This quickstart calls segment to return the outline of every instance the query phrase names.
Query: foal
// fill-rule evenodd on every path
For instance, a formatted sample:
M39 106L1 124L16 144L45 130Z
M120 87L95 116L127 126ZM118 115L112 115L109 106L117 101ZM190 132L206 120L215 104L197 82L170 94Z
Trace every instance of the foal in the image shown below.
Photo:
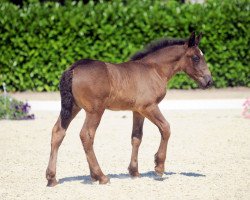
M48 181L48 186L53 186L57 184L56 177L56 164L58 149L65 135L66 130L73 119L82 108L86 111L86 118L81 131L80 136L86 155L90 170L90 174L93 180L98 180L100 184L105 184L109 181L108 177L104 175L99 165L93 149L95 133L105 109L116 110L131 110L133 113L132 148L131 160L128 169L131 176L135 177L139 176L138 167L138 150L141 142L143 125L145 116L147 118L158 127L161 134L161 139L158 151L155 155L155 172L161 176L164 172L164 165L166 157L167 144L170 136L170 126L159 109L158 104L164 97L166 93L166 84L174 74L180 71L184 71L192 78L198 82L203 89L211 86L212 82L211 74L204 59L203 52L197 47L201 39L201 33L197 38L193 32L188 40L164 40L150 46L145 50L134 55L130 61L119 64L114 64L93 60L82 60L75 63L67 70L63 74L60 81L61 109L60 115L52 131L50 159L46 173L46 177Z

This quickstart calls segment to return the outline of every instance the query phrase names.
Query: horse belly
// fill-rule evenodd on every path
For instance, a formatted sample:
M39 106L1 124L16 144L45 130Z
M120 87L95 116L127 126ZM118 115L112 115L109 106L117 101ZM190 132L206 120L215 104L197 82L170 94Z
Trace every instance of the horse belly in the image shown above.
M106 106L107 109L116 111L119 110L133 110L135 105L135 100L131 98L132 99L115 98L117 99L112 100L112 97L111 97L108 102Z
M117 85L119 87L112 88L108 99L107 100L106 104L106 108L112 110L133 110L134 106L135 106L136 100L135 90L131 87L128 85L124 88L125 87L120 87Z

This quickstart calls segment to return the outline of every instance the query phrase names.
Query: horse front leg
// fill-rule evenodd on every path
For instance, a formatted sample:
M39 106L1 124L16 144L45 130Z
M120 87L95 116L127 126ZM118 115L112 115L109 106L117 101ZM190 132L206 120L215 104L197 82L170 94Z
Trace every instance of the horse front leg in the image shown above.
M162 114L157 105L151 105L141 112L146 117L158 127L161 134L161 139L159 147L157 152L155 155L155 171L157 175L162 176L164 172L164 168L166 157L167 146L170 135L170 126Z
M128 168L129 172L129 174L133 177L139 177L140 175L138 171L138 153L139 147L141 143L143 132L143 128L144 118L141 114L137 112L133 112L133 127L131 139L132 149L131 160Z
M103 174L103 173L99 165L96 157L94 151L93 146L96 130L100 122L104 110L99 112L94 113L90 113L86 112L86 118L82 129L80 133L80 136L84 149L87 159L89 165L91 178L94 180L99 180L99 184L105 184L109 182L109 178Z

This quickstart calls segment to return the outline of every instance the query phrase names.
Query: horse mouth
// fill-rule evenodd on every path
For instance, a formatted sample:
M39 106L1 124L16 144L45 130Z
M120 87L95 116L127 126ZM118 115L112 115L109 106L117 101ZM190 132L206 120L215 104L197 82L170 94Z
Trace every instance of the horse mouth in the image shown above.
M211 87L213 85L213 81L211 76L207 75L205 75L205 76L200 78L199 81L199 85L202 89L206 89Z

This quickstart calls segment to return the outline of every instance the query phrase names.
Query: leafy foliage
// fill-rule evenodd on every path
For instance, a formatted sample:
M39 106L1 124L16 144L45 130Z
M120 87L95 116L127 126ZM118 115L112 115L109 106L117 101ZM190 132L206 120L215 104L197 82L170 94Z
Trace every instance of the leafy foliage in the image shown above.
M174 37L183 38L188 37L191 31L195 30L204 34L200 47L204 53L214 79L215 87L240 86L250 87L250 54L249 50L250 26L250 19L249 15L250 5L249 0L235 0L229 1L207 0L205 4L180 4L176 1L129 0L103 1L98 2L90 1L86 4L69 1L63 6L55 2L47 2L40 4L37 0L33 0L28 4L24 4L21 8L5 1L0 4L0 84L5 81L9 91L22 91L26 90L43 91L53 91L58 90L59 79L63 71L72 63L83 58L89 58L112 62L124 62L134 53L151 41L163 37ZM197 85L185 75L178 74L168 83L170 88L193 88Z

